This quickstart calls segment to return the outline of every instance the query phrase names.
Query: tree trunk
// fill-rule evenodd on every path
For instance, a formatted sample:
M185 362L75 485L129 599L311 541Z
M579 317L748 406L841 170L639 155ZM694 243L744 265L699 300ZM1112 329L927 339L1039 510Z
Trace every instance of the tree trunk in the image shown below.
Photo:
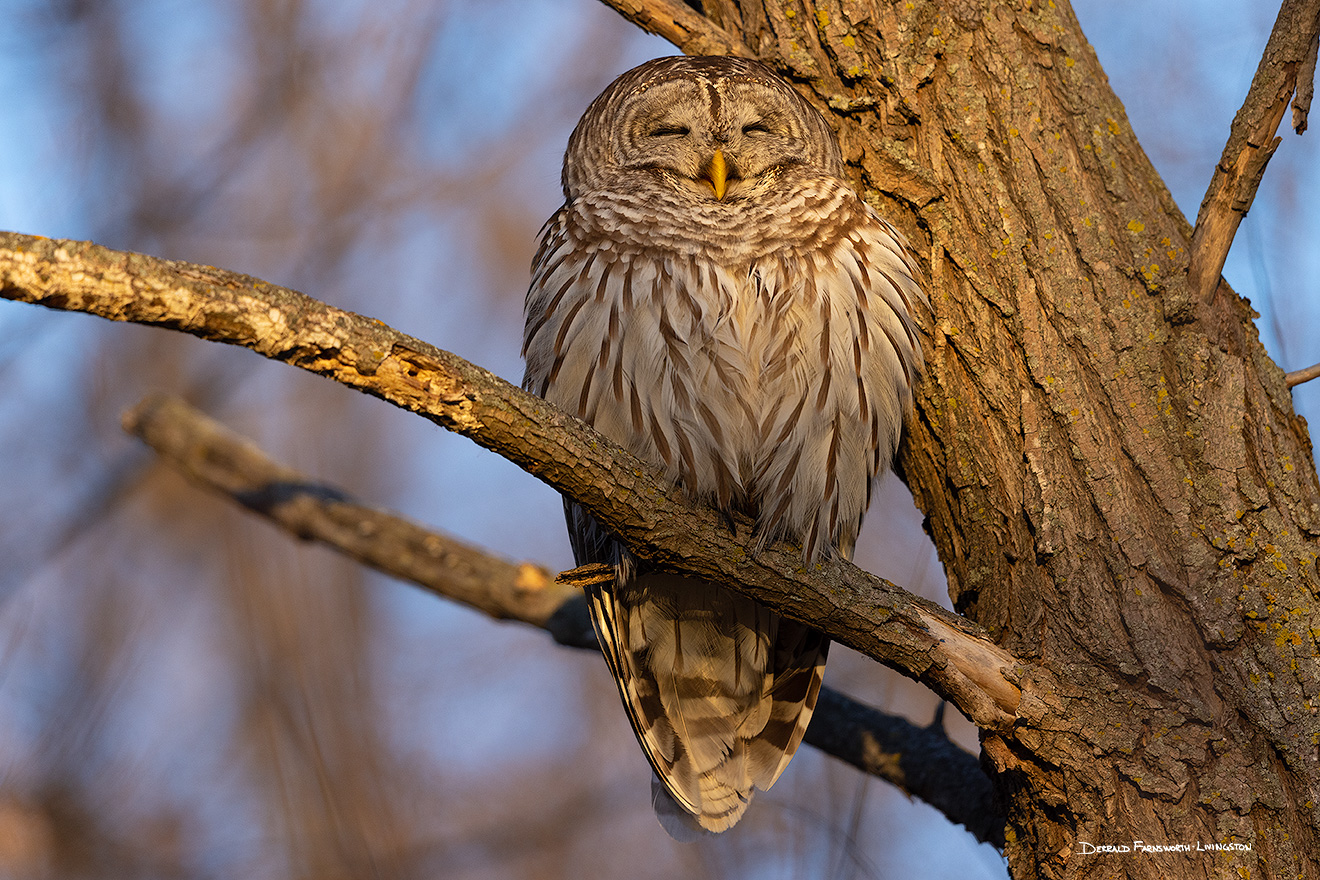
M923 317L929 367L900 463L943 559L955 607L1031 667L1015 726L983 734L984 759L1009 810L1007 857L1013 877L1315 877L1320 794L1317 538L1320 534L1320 490L1305 423L1294 414L1283 374L1261 348L1250 307L1221 282L1207 301L1187 281L1193 231L1148 160L1067 2L738 2L705 2L714 23L794 80L832 116L868 199L906 233L926 265L932 312Z

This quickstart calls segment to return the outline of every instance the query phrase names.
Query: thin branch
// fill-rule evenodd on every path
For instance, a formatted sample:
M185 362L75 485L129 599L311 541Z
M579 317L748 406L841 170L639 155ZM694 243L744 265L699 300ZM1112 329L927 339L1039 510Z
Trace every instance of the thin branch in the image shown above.
M302 539L322 542L378 571L419 585L496 618L518 620L543 628L563 603L581 595L577 589L556 583L548 569L525 562L516 563L496 558L473 546L436 533L399 516L362 505L337 488L310 480L305 475L271 461L259 448L177 398L152 395L124 414L122 426L195 482L222 493Z
M325 305L298 292L214 268L114 251L90 244L0 232L0 297L188 332L204 339L246 346L264 356L315 372L424 416L491 449L578 502L644 560L661 569L720 581L794 620L808 621L835 639L928 685L980 726L995 729L1013 721L1020 698L1018 662L971 622L839 559L803 569L799 548L778 544L757 552L751 545L752 521L739 516L735 535L716 511L694 504L651 467L576 419L480 368L368 318Z
M1320 377L1320 362L1307 368L1302 369L1290 372L1285 375L1285 382L1287 387L1291 388L1303 383Z
M602 0L609 6L643 30L668 40L688 55L733 55L745 57L755 57L750 48L680 0Z
M124 414L124 429L143 440L164 460L202 487L219 492L302 539L319 541L375 569L499 619L519 621L549 631L561 645L599 650L580 589L555 582L543 567L527 563L513 563L392 514L356 502L343 491L271 461L258 447L177 398L153 395ZM981 841L1003 845L1003 816L994 809L991 786L976 757L951 742L941 727L921 728L824 687L804 741L939 808L953 822L964 825Z
M1281 140L1276 133L1292 95L1298 88L1299 71L1305 66L1320 27L1320 0L1284 0L1246 99L1232 123L1230 135L1199 210L1192 241L1188 273L1191 295L1206 304L1212 301L1219 284L1223 266L1239 224L1251 206L1268 162Z

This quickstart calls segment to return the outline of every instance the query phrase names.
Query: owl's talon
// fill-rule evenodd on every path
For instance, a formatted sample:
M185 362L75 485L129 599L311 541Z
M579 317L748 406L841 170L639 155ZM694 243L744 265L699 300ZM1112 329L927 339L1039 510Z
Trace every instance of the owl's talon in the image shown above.
M737 536L738 532L736 521L732 513L728 511L721 511L721 516L730 534L735 537Z

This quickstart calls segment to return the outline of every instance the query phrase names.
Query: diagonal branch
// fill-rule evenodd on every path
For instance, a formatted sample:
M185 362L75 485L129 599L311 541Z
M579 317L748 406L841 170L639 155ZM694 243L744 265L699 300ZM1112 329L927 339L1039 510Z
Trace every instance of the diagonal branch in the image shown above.
M399 516L361 504L337 487L314 481L299 472L274 462L256 446L178 398L153 394L122 415L122 426L196 483L227 496L244 507L267 518L297 538L322 542L371 568L418 585L500 620L515 620L546 629L563 604L581 596L579 590L556 583L550 571L527 562L517 563L494 557L473 546L429 530Z
M745 57L755 57L749 48L681 0L602 0L625 18L645 31L666 39L688 55L733 55Z
M717 580L793 619L809 622L839 641L928 685L981 727L997 728L1013 722L1020 698L1018 662L968 620L837 559L804 570L799 549L781 544L757 552L751 548L752 521L739 517L735 535L712 509L696 506L652 468L579 421L472 364L368 318L331 307L292 290L219 269L110 250L90 244L0 232L0 297L182 331L203 338L247 347L264 356L309 370L417 413L496 452L578 502L644 560L662 569Z
M1299 88L1299 74L1306 69L1314 72L1313 47L1320 31L1320 0L1284 0L1249 91L1231 126L1230 135L1199 210L1193 234L1188 272L1191 296L1206 304L1213 300L1228 252L1241 220L1249 211L1267 164L1282 139L1275 135L1293 93L1298 92L1296 110L1302 113L1299 132L1304 129L1305 104L1309 104L1309 83Z
M515 620L545 629L561 644L598 650L580 591L556 583L544 568L528 563L513 563L394 515L360 504L335 487L322 484L270 460L259 448L175 397L154 396L143 401L123 416L124 428L144 441L163 459L198 484L226 496L300 538L319 541L371 567L502 620ZM939 808L953 822L966 826L979 840L1003 846L1003 817L994 807L990 783L976 758L950 741L939 724L925 729L855 701L824 687L804 741Z

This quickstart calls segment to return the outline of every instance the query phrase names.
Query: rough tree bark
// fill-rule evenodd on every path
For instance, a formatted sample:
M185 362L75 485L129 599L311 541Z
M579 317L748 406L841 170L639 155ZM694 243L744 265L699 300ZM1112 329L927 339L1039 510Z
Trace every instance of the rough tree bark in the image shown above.
M1294 413L1283 375L1260 346L1250 307L1218 279L1223 255L1254 190L1317 25L1317 3L1287 2L1258 80L1259 106L1244 106L1203 211L1197 239L1144 154L1066 0L1015 3L713 0L700 4L717 30L799 83L836 122L844 151L871 200L917 244L929 272L932 312L925 320L929 371L900 464L944 560L954 605L1029 666L1015 724L983 733L984 758L1009 809L1007 857L1014 877L1320 877L1315 859L1320 811L1320 687L1317 540L1320 535L1320 492L1306 427ZM1096 853L1096 845L1132 846L1135 841L1193 851ZM1213 844L1241 845L1237 851L1196 851Z

